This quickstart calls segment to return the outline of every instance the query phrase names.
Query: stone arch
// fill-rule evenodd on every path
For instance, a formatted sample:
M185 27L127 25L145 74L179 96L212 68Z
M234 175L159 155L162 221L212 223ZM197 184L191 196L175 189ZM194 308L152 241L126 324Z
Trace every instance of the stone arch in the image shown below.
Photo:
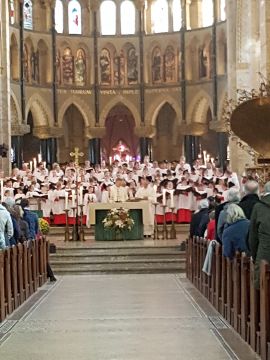
M191 102L188 108L186 121L188 125L189 124L196 123L207 124L207 114L210 107L211 113L213 113L213 106L211 98L205 91L199 91L199 92L194 98Z
M10 98L11 116L11 124L18 125L22 124L22 115L20 110L20 106L18 101L13 91L11 89Z
M93 127L95 126L94 115L93 113L85 101L73 96L71 96L66 100L60 108L59 112L58 113L58 125L59 127L63 127L63 122L64 116L68 108L72 105L74 105L79 110L83 117L85 125L85 127Z
M121 96L115 96L111 101L107 103L103 109L100 114L100 124L103 128L105 125L105 123L107 116L112 108L119 104L126 106L129 109L133 116L135 120L136 127L139 127L141 123L141 117L137 106L127 99L120 95Z
M43 126L48 128L53 120L53 116L49 107L40 95L34 94L29 100L26 106L26 120L28 117L28 115L30 111L31 111L33 118L34 125L35 127L39 127Z
M146 123L147 125L151 125L155 127L158 114L162 107L167 103L173 108L176 114L176 124L179 125L181 124L182 116L181 109L179 105L179 102L172 97L168 95L164 96L165 95L159 95L153 102L149 107L145 117Z

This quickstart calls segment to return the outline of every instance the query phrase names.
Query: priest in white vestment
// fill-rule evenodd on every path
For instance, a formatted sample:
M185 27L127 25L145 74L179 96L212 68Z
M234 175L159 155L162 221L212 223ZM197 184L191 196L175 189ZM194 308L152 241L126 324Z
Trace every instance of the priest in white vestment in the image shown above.
M127 187L125 186L123 186L123 181L121 178L117 178L115 183L116 184L112 186L110 190L109 197L110 202L126 202L128 199L128 194Z

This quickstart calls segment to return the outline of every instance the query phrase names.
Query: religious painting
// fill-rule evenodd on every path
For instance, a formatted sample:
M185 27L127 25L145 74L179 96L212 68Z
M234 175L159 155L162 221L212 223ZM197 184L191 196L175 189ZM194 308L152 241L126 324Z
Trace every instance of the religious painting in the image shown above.
M9 3L9 7L10 23L13 25L15 22L15 11L14 0L10 0Z
M28 50L26 45L24 45L23 52L23 77L25 82L29 82L29 63Z
M85 86L86 84L86 58L84 50L80 48L80 50L79 48L76 55L75 66L75 82L77 86Z
M173 82L175 81L176 69L176 62L174 49L172 46L168 46L166 49L164 57L164 63L165 81L168 82Z
M134 47L132 47L128 50L127 55L127 76L128 84L136 84L138 81L138 57L136 53L136 51Z
M202 78L207 77L208 67L208 58L207 54L206 49L207 48L203 47L199 49L199 77Z
M152 79L153 83L160 83L162 80L162 60L161 51L159 47L156 47L153 52L152 57Z
M101 84L104 85L111 85L111 61L110 54L109 50L105 48L106 49L102 49L100 57L100 66L101 80Z
M74 61L71 50L70 48L66 48L62 57L62 67L63 79L63 83L69 85L73 84L74 78Z
M36 53L33 49L32 51L30 60L31 64L31 80L38 83L39 81L39 54L38 50Z
M125 57L124 52L122 49L119 56L118 57L116 52L115 51L114 60L114 83L119 85L123 85L125 82Z

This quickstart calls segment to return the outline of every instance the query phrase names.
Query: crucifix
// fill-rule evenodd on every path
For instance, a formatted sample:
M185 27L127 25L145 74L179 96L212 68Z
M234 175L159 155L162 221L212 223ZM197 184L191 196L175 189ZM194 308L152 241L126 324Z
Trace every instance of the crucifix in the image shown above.
M79 166L79 158L84 156L84 154L82 151L81 153L78 147L75 147L74 150L74 152L71 152L70 155L72 157L74 157L74 161L76 166Z

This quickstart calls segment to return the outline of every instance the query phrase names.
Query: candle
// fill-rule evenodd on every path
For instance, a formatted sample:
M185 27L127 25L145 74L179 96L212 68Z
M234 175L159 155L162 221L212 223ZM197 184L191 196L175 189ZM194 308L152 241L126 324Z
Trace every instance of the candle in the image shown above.
M167 190L165 189L163 189L163 206L166 206L166 194Z
M206 151L203 151L203 156L205 166L206 164L206 160L207 162L206 157Z
M36 169L37 165L37 160L35 157L33 160L33 168Z
M79 192L79 205L82 205L83 203L83 187L80 187Z
M76 200L75 190L72 190L72 207L75 208L75 198Z
M171 208L174 208L174 189L172 189L171 192Z
M66 190L65 195L65 209L68 210L68 193Z
M38 163L41 163L42 161L42 157L40 153L38 155Z
M154 185L153 187L154 193L154 197L153 202L156 203L157 203L157 185Z
M214 166L214 158L212 156L211 161L211 162Z
M29 168L32 173L33 167L33 163L31 160L29 163Z
M46 169L46 161L44 161L43 164L44 169Z
M109 160L109 164L112 165L112 157L110 155Z
M4 188L3 179L1 179L1 204L3 202L4 196Z

